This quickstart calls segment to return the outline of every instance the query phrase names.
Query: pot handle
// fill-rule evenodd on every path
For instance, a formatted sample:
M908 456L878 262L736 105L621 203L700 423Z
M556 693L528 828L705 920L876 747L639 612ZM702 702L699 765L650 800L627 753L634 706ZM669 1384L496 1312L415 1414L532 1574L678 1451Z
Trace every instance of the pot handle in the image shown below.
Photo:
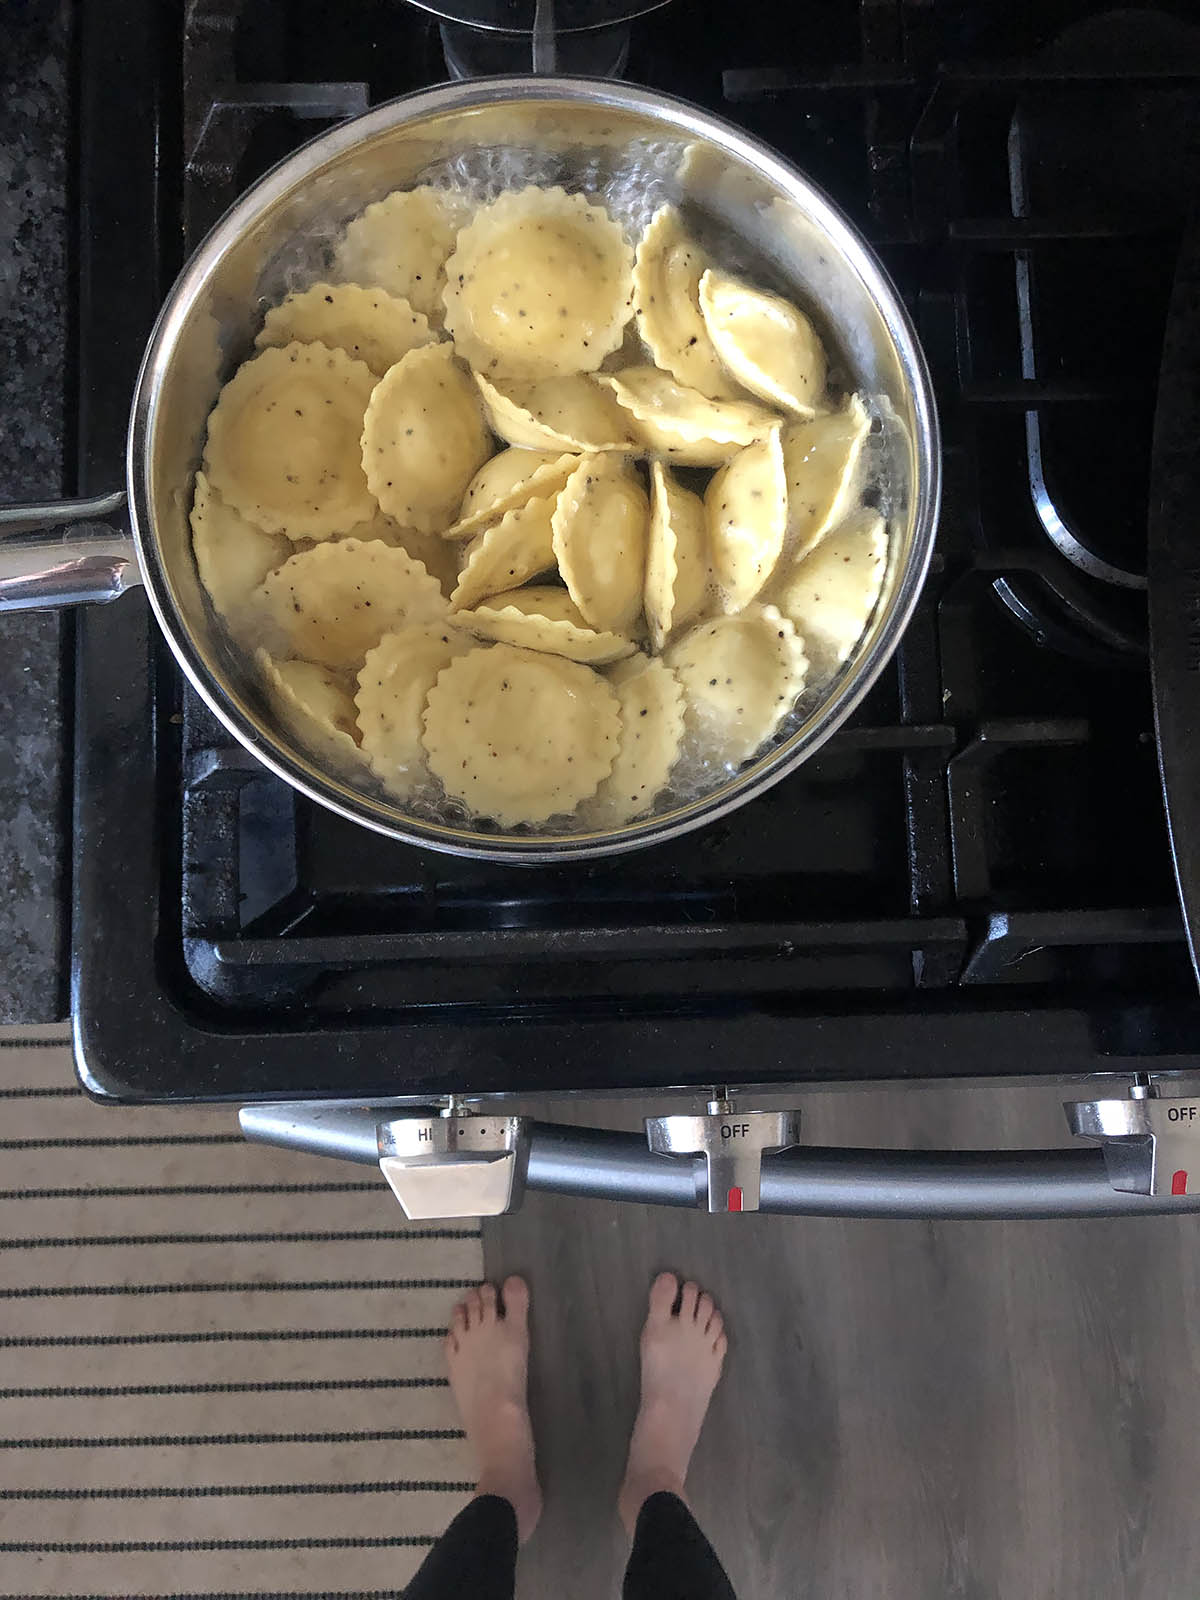
M127 497L123 490L92 498L0 506L0 612L63 608L83 603L111 601L142 581L128 519Z

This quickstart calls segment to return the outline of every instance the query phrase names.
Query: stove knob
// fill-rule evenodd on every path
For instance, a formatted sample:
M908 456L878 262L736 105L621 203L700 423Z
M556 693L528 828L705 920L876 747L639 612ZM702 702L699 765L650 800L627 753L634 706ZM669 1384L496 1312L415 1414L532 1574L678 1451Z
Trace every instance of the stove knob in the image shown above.
M1109 1181L1115 1190L1150 1195L1184 1195L1200 1191L1200 1099L1160 1097L1151 1083L1136 1083L1129 1098L1065 1102L1064 1109L1072 1134L1101 1143Z
M799 1143L800 1119L799 1111L739 1111L729 1099L722 1097L708 1101L707 1114L677 1115L646 1119L645 1126L650 1150L658 1154L676 1156L704 1154L703 1177L697 1180L697 1204L706 1202L709 1213L757 1211L759 1207L762 1157L765 1152L788 1148Z
M380 1168L409 1220L495 1216L518 1208L523 1194L529 1150L528 1118L464 1113L453 1107L440 1115L400 1116L376 1126Z

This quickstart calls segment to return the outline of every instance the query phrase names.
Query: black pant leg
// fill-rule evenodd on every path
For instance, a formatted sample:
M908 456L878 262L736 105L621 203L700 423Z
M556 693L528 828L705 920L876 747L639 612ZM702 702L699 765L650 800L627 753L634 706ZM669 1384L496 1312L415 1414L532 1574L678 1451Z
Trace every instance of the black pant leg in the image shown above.
M478 1495L457 1515L428 1554L404 1594L404 1600L513 1600L518 1545L518 1531L515 1511L509 1500L497 1495Z
M685 1503L675 1494L663 1492L648 1496L639 1513L633 1544L623 1583L623 1600L736 1600L735 1593L715 1552Z

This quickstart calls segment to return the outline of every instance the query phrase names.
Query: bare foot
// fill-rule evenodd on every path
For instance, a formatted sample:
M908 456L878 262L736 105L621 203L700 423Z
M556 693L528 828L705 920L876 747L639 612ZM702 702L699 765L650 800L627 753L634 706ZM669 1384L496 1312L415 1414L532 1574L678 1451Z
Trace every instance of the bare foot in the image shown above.
M649 1298L649 1311L641 1337L641 1401L631 1438L626 1473L617 1504L622 1521L632 1539L642 1502L656 1492L669 1491L682 1496L688 1468L728 1348L723 1321L711 1297L691 1281L681 1286L673 1273L662 1273L652 1282Z
M450 1382L478 1467L477 1494L494 1494L508 1499L516 1511L520 1543L529 1539L540 1516L543 1501L536 1473L534 1444L527 1404L529 1290L523 1278L511 1275L503 1284L499 1301L495 1286L487 1282L469 1291L454 1312L445 1343Z

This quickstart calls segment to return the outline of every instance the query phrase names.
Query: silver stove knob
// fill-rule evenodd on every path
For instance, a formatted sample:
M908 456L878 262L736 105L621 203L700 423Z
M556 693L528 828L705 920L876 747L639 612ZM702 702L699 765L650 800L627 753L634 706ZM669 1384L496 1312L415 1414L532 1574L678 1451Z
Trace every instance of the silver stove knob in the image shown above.
M401 1116L377 1125L379 1166L409 1220L493 1216L517 1209L522 1198L529 1151L528 1118L463 1112L453 1105L441 1115Z
M704 1154L703 1178L698 1178L697 1204L706 1202L709 1213L754 1211L759 1210L762 1156L765 1152L787 1148L799 1143L800 1115L799 1111L739 1111L730 1099L722 1097L708 1101L707 1113L649 1118L644 1122L649 1146L654 1153L672 1156Z
M1072 1134L1101 1143L1109 1181L1115 1190L1150 1195L1184 1195L1200 1191L1200 1099L1160 1097L1151 1083L1136 1083L1129 1098L1065 1102L1064 1109Z

